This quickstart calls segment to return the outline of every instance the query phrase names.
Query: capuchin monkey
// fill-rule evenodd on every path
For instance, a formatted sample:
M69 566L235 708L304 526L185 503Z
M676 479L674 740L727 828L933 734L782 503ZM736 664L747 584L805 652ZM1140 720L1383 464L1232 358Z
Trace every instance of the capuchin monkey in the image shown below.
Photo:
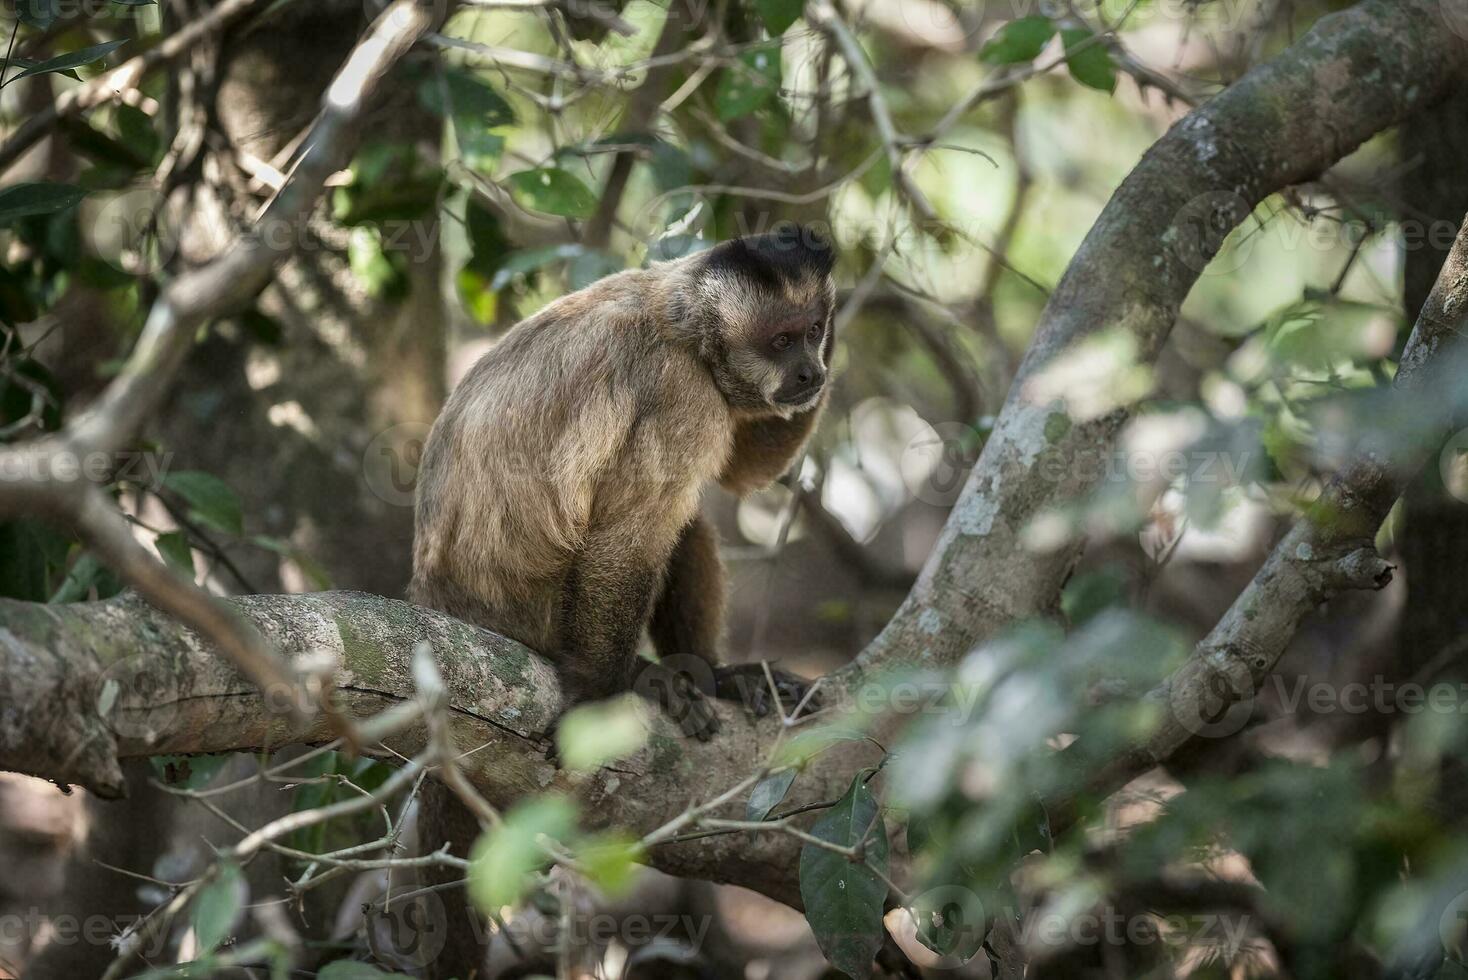
M514 328L460 381L428 437L419 469L412 600L518 640L553 661L571 705L627 692L649 664L636 653L645 627L660 658L687 654L706 660L719 682L715 693L738 698L746 684L724 682L750 672L717 665L726 599L715 531L698 515L701 490L712 480L740 495L765 487L791 467L816 425L826 400L834 295L831 248L814 233L792 226L770 234L733 240L688 258L615 275L561 299ZM681 675L651 686L689 734L707 740L719 726L699 687ZM804 694L801 680L782 673L783 696Z
M816 426L827 400L834 306L833 251L824 237L790 224L769 234L732 240L683 259L613 275L553 303L509 331L458 383L427 439L419 471L411 600L513 638L552 660L572 706L636 689L654 695L687 734L707 741L720 727L707 696L741 699L758 714L771 704L762 665L719 665L726 593L716 531L698 514L702 489L713 480L740 496L767 486L792 467ZM479 830L465 806L432 781L424 787L422 835L431 848L447 838L462 855ZM431 968L433 976L471 978L483 962L468 922L455 922L448 894L449 944ZM707 663L712 685L638 655L645 628L661 661ZM775 670L776 695L786 703L800 704L809 685L794 675Z

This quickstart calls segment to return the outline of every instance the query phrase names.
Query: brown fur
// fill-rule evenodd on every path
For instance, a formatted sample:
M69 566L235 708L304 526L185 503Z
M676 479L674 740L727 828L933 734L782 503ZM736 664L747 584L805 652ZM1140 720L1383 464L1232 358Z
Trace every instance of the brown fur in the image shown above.
M715 479L739 495L767 485L786 471L802 450L823 411L827 388L795 407L773 401L794 370L758 353L769 345L771 324L823 322L826 332L809 352L823 373L830 361L832 289L826 267L755 268L736 242L700 256L613 276L558 301L514 328L476 364L454 391L429 436L420 469L411 599L519 640L555 662L570 704L630 689L637 668L657 674L635 651L646 626L660 658L689 654L716 666L722 637L725 591L716 533L697 513L702 488ZM439 783L426 784L420 827L426 849L449 839L456 854L466 855L471 828L466 809ZM451 942L429 970L434 977L470 977L482 962L463 893L444 892ZM683 678L668 676L648 685L691 733L707 738L717 729L716 717ZM763 676L736 669L723 676L712 693L730 697L764 692ZM803 693L798 681L786 675L780 693Z
M781 381L779 371L749 347L768 321L792 308L819 309L829 324L830 281L796 280L776 295L736 276L700 276L701 256L614 276L564 298L517 326L477 363L454 392L429 436L420 471L412 599L511 636L556 661L574 700L606 696L630 685L631 654L664 586L679 540L692 535L700 559L674 562L674 575L705 576L713 587L674 590L688 602L722 602L722 572L699 569L717 564L717 550L694 522L703 485L716 480L740 495L767 485L786 471L815 428L826 394L799 412L768 402ZM714 375L730 369L761 402L733 405ZM661 649L715 659L718 632L699 631L699 648Z

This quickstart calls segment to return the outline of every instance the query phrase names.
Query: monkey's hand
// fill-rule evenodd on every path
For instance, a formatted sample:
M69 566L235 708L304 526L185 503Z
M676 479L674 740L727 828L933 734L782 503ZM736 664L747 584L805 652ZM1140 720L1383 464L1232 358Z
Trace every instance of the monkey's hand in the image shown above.
M802 716L820 709L824 705L820 693L813 689L813 682L787 671L771 667L767 678L763 663L719 666L715 671L715 698L739 702L757 718L769 714L778 699L779 704L787 714L793 714L798 708ZM770 682L773 677L773 690Z
M674 669L662 663L642 664L634 688L658 702L670 718L679 725L684 735L695 737L702 741L709 741L720 729L718 717L704 692L688 672Z

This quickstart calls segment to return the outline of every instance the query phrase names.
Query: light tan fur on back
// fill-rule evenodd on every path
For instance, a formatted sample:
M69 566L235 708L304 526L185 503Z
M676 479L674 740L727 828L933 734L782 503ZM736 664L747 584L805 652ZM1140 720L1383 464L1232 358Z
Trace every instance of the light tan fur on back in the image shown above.
M594 520L614 525L628 557L664 563L698 508L699 489L723 470L734 442L729 412L710 375L686 341L665 327L667 275L640 270L622 273L562 299L512 329L461 381L437 422L423 462L412 598L507 634L548 655L559 653L558 612L563 581Z

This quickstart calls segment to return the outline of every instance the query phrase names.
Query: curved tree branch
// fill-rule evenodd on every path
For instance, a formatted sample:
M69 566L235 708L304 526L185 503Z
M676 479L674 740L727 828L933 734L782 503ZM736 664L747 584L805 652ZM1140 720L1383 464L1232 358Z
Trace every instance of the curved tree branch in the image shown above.
M1369 0L1344 12L1324 17L1296 44L1178 122L1145 156L1112 197L1049 301L994 429L928 563L902 609L855 666L866 670L889 658L948 664L1010 622L1049 611L1085 543L1078 540L1047 554L1026 549L1020 535L1032 517L1054 504L1081 499L1097 484L1126 410L1087 421L1037 390L1034 381L1057 356L1105 330L1130 342L1136 364L1153 364L1192 288L1228 233L1271 193L1317 176L1370 138L1440 99L1468 68L1468 42L1441 26L1439 5L1429 0Z

